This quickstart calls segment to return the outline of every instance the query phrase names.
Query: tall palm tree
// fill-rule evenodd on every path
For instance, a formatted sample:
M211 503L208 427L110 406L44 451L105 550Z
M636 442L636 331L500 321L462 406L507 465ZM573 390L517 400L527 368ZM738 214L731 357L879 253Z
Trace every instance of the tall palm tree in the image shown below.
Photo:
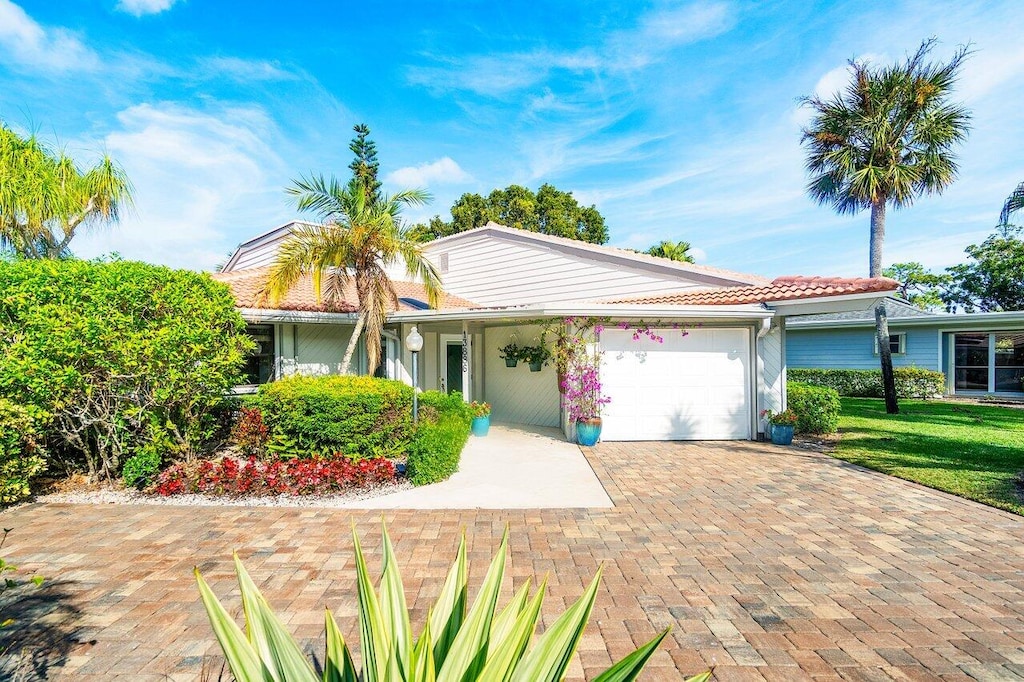
M689 253L691 246L690 242L682 241L676 242L665 240L648 249L646 253L649 255L660 257L680 262L693 263L694 259Z
M851 214L870 208L870 277L881 276L887 205L902 209L924 194L941 193L956 177L958 168L952 148L966 138L971 114L961 105L949 100L968 49L962 46L946 64L927 60L936 40L924 40L917 51L903 63L877 68L862 62L851 61L852 80L845 90L827 99L815 96L801 100L815 111L811 123L803 130L802 141L807 151L806 168L810 176L806 190L816 202L829 205L840 214ZM885 309L881 304L875 310L877 338L888 414L898 413Z
M95 166L82 171L68 155L51 151L34 136L23 138L0 123L0 249L28 258L54 258L68 255L70 243L81 228L117 223L123 211L133 205L133 189L123 169L108 156L104 156Z
M299 228L282 244L270 271L265 291L272 305L276 303L305 275L311 275L318 301L325 292L329 303L342 299L346 287L353 284L357 296L359 314L342 362L341 373L349 373L353 355L360 336L365 336L369 373L373 373L380 364L381 338L387 314L398 306L398 295L387 271L390 265L402 262L410 276L422 283L432 307L437 307L443 294L440 275L435 267L424 255L423 246L412 237L400 218L403 207L421 205L429 201L429 195L421 190L406 190L391 196L378 194L375 201L369 199L366 186L361 181L343 184L333 177L313 176L297 180L286 190L300 211L314 213L324 224Z

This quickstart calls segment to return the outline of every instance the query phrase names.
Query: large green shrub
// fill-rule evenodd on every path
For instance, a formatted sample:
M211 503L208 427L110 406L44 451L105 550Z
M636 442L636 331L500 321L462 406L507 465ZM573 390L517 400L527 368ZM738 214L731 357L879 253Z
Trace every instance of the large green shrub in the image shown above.
M37 422L42 415L36 410L17 405L8 400L0 398L0 505L16 502L30 495L30 479L45 468L44 454L39 442Z
M407 476L414 485L424 485L444 481L458 470L461 453L469 437L472 417L471 411L458 392L447 394L436 391L427 391L420 395L420 420L407 457Z
M412 438L412 388L398 381L362 376L292 376L261 386L259 393L249 404L260 409L263 420L274 437L294 440L300 448L313 453L339 453L356 458L380 456L398 456L405 453Z
M797 414L796 431L802 433L833 433L837 430L841 406L838 393L835 389L790 381L787 386L787 402L788 408Z
M883 397L883 392L881 375L881 370L823 369L813 369L791 368L787 372L789 380L803 383L834 388L841 396L864 397ZM927 399L943 395L946 390L946 379L944 373L915 367L902 367L894 369L897 397Z
M169 439L183 452L194 452L216 429L216 409L224 394L239 381L244 359L253 347L228 288L204 274L126 261L102 262L40 260L0 262L0 334L5 350L0 356L0 396L48 413L47 443L83 455L92 476L112 477L118 474L124 458L150 442L156 432Z

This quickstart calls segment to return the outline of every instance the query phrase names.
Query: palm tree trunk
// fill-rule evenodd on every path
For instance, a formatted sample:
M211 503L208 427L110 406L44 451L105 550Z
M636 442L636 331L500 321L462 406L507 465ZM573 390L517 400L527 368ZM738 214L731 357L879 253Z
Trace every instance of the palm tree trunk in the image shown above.
M353 356L365 324L365 313L360 313L346 349L342 362L341 371L342 374L349 374L350 367Z
M889 337L887 315L883 299L875 308L876 338L879 354L886 410L887 414L899 414L899 409L897 400ZM870 260L869 273L872 278L882 276L882 251L885 233L885 224L886 202L882 199L873 201L871 213L870 250Z

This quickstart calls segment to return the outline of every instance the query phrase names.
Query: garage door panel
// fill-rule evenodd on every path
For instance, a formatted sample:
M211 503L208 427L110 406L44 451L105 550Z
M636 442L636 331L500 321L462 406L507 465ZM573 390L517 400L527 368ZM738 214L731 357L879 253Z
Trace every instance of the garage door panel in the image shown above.
M612 400L604 409L603 439L610 440L746 439L751 434L749 330L737 329L694 329L684 336L678 330L662 330L655 332L664 338L663 344L644 338L633 340L631 331L606 331L602 336L603 362L601 372L604 391Z

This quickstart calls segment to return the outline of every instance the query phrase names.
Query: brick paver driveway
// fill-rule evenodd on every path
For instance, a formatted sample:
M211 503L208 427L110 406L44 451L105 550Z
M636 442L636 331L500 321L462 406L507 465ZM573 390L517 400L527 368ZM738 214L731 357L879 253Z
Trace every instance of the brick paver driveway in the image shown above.
M603 510L386 512L418 624L439 588L461 527L469 534L472 576L478 581L506 523L513 535L513 576L550 573L551 589L547 612L575 597L602 561L606 567L604 585L574 673L589 675L670 623L674 630L643 679L673 679L715 664L717 679L1015 679L1024 674L1024 519L809 453L750 443L695 444L608 444L588 453L617 507ZM36 660L39 674L87 679L196 679L215 648L189 573L197 563L223 596L231 591L230 552L235 548L298 636L317 642L324 604L344 617L343 630L356 636L349 524L355 521L375 562L379 557L379 511L35 505L0 514L3 527L15 527L4 554L49 578L49 587L20 601L19 626L51 641L50 658Z

